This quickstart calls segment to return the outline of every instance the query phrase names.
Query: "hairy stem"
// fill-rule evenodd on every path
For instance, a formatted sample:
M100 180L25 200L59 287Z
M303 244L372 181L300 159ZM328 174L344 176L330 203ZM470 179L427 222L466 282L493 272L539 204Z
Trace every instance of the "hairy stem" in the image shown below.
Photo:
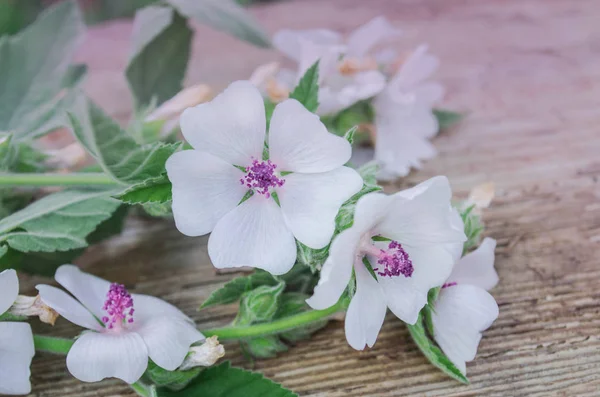
M0 173L0 186L31 186L35 187L46 186L95 186L104 185L108 186L119 184L114 179L103 173L71 173L67 174L57 173Z

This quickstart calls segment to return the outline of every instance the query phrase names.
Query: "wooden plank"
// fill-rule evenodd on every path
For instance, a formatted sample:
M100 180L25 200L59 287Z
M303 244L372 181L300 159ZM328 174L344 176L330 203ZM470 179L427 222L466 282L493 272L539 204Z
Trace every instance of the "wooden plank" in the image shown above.
M438 174L447 174L460 197L476 184L492 180L497 185L497 198L485 215L488 235L499 240L497 264L501 284L492 291L500 306L500 318L484 336L476 361L467 366L472 385L466 387L444 377L421 356L398 319L389 316L374 349L356 353L345 342L342 323L331 323L325 330L274 359L258 361L255 368L304 396L329 397L426 395L431 396L597 396L600 392L600 247L600 185L600 128L600 55L600 2L592 0L509 0L501 1L453 0L399 1L389 0L297 0L252 8L252 12L272 33L281 28L329 27L345 32L381 13L403 28L406 37L398 43L404 50L425 41L443 61L439 76L448 89L445 106L470 113L460 125L434 139L440 155L400 183L385 187L391 192ZM206 238L188 238L178 233L171 222L132 220L123 236L89 250L79 263L95 274L128 284L138 292L160 296L180 307L205 328L226 324L235 314L235 307L195 310L210 292L235 275L216 275L206 253ZM78 60L91 65L87 91L115 116L125 120L131 110L122 71L125 67L131 23L117 22L92 29ZM232 80L247 78L255 65L278 58L274 52L258 49L198 26L187 83L209 82L220 88ZM34 396L101 396L134 395L122 382L112 380L94 384L80 383L67 374L63 358L41 354L32 365ZM61 319L52 334L74 336L76 329ZM228 345L228 358L247 367L236 345ZM23 281L26 287L45 280L33 278ZM49 332L46 327L36 326L39 331Z

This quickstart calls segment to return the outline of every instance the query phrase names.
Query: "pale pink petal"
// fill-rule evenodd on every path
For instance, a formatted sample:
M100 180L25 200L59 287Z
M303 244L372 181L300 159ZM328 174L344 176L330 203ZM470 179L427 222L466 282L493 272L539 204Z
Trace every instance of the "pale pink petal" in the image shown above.
M79 302L65 292L57 288L46 285L37 285L36 287L42 300L45 304L53 309L70 322L85 328L99 331L104 329L103 327L90 311L87 309Z
M110 282L88 273L81 271L77 266L71 265L62 265L57 270L55 276L56 281L72 294L84 306L98 318L101 318L106 314L102 308L107 298L107 294L110 287Z
M496 241L491 238L485 238L478 248L472 252L467 254L457 262L451 274L448 279L447 283L455 282L461 285L466 284L476 286L485 290L491 290L498 282L499 278L494 266Z
M329 45L338 45L341 41L341 36L339 33L326 29L296 30L284 29L275 33L272 41L275 48L290 58L298 62L300 61L302 53L300 41L303 40L326 46Z
M363 57L378 44L383 41L401 36L401 31L393 26L384 16L378 16L358 28L351 33L348 38L347 43L348 48L347 55L353 57Z
M0 315L6 312L14 303L18 295L19 289L19 282L16 271L13 269L8 269L0 272Z
M17 395L23 395L31 393L30 374L30 365L35 352L32 333L30 325L26 323L0 322L0 394Z

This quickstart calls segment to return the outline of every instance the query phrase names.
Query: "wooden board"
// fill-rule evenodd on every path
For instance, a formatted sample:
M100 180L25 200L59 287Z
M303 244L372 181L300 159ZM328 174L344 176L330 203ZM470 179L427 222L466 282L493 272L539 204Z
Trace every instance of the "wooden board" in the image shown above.
M374 349L356 353L345 342L342 323L334 322L308 342L302 342L278 358L258 361L254 368L304 396L335 397L420 395L435 396L600 396L600 149L600 2L596 0L426 0L298 0L255 7L251 11L271 33L280 28L328 27L346 32L380 13L387 16L406 32L398 46L405 50L426 41L443 62L438 75L447 88L445 107L469 113L461 125L435 139L440 155L399 184L386 187L391 192L438 174L447 174L458 196L464 197L472 186L488 181L496 182L498 196L485 216L487 235L498 239L497 267L501 282L493 291L501 309L498 321L485 334L476 360L467 367L472 384L465 387L445 377L422 357L399 320L389 315ZM234 315L235 307L195 310L210 292L235 275L216 275L206 253L206 238L188 238L178 233L171 222L133 220L121 237L91 249L78 263L102 277L125 283L137 292L156 295L172 302L194 318L201 329L226 324ZM126 63L131 22L117 22L92 29L78 59L91 67L87 91L114 116L125 121L131 109L122 72ZM187 83L209 82L221 88L232 80L247 78L255 65L278 58L274 52L256 49L199 26ZM133 396L132 392L118 380L84 385L67 374L63 357L40 354L33 363L34 396ZM77 329L61 319L52 331L54 335L74 336ZM227 346L229 359L247 367L236 344ZM26 288L44 280L36 278L23 281ZM41 332L49 332L47 327L35 326Z

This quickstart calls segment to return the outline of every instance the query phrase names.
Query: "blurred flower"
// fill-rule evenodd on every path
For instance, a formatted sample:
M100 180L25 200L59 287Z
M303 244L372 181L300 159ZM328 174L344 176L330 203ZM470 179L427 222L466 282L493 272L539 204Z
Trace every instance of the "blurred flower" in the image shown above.
M306 302L315 309L324 309L336 303L346 288L351 278L353 267L356 277L356 290L347 312L345 323L346 338L353 349L362 350L367 345L371 348L376 340L388 307L398 317L407 323L414 324L422 307L427 303L427 296L430 289L442 285L451 272L456 252L462 249L462 245L466 238L462 229L462 222L457 212L450 207L451 191L446 177L435 177L412 188L389 196L381 193L372 193L364 196L357 202L353 225L339 234L332 242L329 255L321 272L321 277L312 297ZM365 258L373 269L372 274L365 264Z
M110 377L115 377L131 384L140 379L147 367L149 357L159 366L167 370L175 370L182 364L192 344L205 338L195 327L193 321L175 307L157 298L145 295L130 294L123 285L112 283L81 271L73 265L63 265L57 270L55 280L70 292L75 298L59 289L48 285L38 285L37 288L44 303L56 310L60 315L73 323L93 331L80 334L67 355L67 368L74 377L85 382L95 382Z
M14 322L0 322L0 394L17 395L23 395L31 393L30 374L30 365L35 352L32 333L30 325L26 323ZM0 273L0 315L4 314L13 304L17 298L19 288L19 284L16 272L11 268Z
M186 140L196 149L177 152L166 163L167 174L173 185L173 212L177 228L185 235L198 236L212 232L208 244L208 252L215 267L224 268L248 266L261 268L275 274L283 274L290 270L296 259L296 243L294 237L311 248L322 248L329 243L335 227L335 217L341 205L362 187L362 180L355 170L342 166L350 159L351 147L346 140L329 133L317 116L309 112L296 100L288 99L276 106L271 119L269 133L267 137L264 102L258 89L249 82L238 81L232 84L212 101L186 110L181 117L181 127ZM265 138L268 142L268 158L263 157Z
M199 366L208 367L216 363L218 359L222 358L225 354L225 350L223 346L219 344L217 336L213 336L206 339L202 345L191 347L190 352L179 369L183 371L191 369Z
M400 36L400 31L392 26L384 17L377 17L350 33L345 43L338 33L324 29L302 30L282 30L276 33L273 39L274 46L283 53L299 64L296 81L300 79L309 67L319 60L319 81L320 85L318 114L323 115L334 114L361 100L368 99L379 93L385 87L386 78L379 70L379 63L377 54L371 54L375 47L383 41Z
M381 168L377 179L388 180L407 175L411 168L421 168L421 160L430 159L436 155L436 150L428 140L436 135L439 129L438 121L433 113L433 105L443 97L444 89L439 83L425 81L437 69L439 62L437 58L427 53L427 46L421 45L406 60L384 89L373 101L376 129L375 157Z
M482 209L488 208L492 201L495 196L495 186L493 182L489 182L476 186L472 189L467 200L462 207L468 208L470 206L474 206L473 213L480 214Z
M457 261L451 274L443 286L432 309L433 337L448 357L462 373L466 375L466 362L474 359L482 336L481 332L490 327L499 315L499 309L494 299L487 291L494 287L498 281L498 276L494 268L494 252L496 241L487 237L478 248Z

